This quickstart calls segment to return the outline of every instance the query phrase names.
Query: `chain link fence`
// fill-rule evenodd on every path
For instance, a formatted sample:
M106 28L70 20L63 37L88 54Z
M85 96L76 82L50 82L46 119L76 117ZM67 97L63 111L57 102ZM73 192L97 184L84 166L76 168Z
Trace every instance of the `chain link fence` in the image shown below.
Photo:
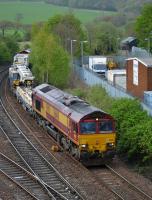
M74 65L74 69L75 73L77 73L81 80L85 82L87 85L92 86L97 85L101 85L106 91L109 95L110 96L116 98L128 98L132 99L136 98L127 92L123 87L116 85L115 85L111 82L107 81L105 77L102 75L98 75L100 74L95 73L87 68L83 67L81 67L79 61L76 61ZM141 101L141 104L144 110L146 110L149 115L152 116L152 109L145 104L145 103Z

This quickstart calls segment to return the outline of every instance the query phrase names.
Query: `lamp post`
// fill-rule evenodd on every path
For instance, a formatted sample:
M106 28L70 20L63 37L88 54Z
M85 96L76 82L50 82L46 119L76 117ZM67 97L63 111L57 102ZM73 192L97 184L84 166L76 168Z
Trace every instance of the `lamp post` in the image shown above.
M73 42L76 42L78 40L70 40L71 52L71 60L73 66Z
M116 46L116 53L119 54L120 46L120 37L118 37L116 43L117 43Z
M89 42L87 41L80 41L81 47L81 67L83 67L83 44Z

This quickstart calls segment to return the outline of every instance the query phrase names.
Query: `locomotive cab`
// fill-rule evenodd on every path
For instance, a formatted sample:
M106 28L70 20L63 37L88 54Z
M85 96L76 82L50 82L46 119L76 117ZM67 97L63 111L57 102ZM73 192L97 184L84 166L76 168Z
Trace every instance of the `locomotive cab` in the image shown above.
M102 160L103 164L103 160L107 161L113 157L115 153L115 123L113 119L113 118L108 115L105 115L105 116L101 118L89 119L85 119L80 121L79 126L79 145L80 155L80 159L84 160L88 160L93 158L97 158Z

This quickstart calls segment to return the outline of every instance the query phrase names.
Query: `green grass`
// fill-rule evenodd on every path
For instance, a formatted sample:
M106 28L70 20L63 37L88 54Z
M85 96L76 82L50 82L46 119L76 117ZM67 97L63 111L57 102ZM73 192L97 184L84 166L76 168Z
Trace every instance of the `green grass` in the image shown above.
M34 2L23 2L15 1L13 2L3 2L5 3L0 2L0 21L2 20L6 20L15 21L17 13L18 14L22 14L23 18L21 21L21 23L27 24L31 24L35 22L41 21L45 21L52 16L56 15L57 14L61 14L69 12L69 9L66 7L55 6L50 4L46 4L42 2L32 3ZM102 16L116 14L113 12L102 11L88 10L78 9L74 9L74 12L75 16L79 18L81 22L86 23L93 20L94 19L99 16Z

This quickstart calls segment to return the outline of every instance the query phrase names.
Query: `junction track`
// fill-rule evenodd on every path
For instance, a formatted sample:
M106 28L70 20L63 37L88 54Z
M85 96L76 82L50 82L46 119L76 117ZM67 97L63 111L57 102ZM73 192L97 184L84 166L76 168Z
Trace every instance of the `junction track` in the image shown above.
M107 168L95 168L89 169L90 171L94 176L96 180L99 185L101 184L101 188L103 185L110 191L114 194L112 199L134 200L138 199L140 200L145 199L150 200L148 199L152 199L150 195L147 194L138 188L124 177L115 172L110 166L105 167ZM41 163L43 159L42 160L38 158L38 163L36 158L35 163L30 167L29 171L35 175L40 177L40 181L41 180L45 181L45 185L50 187L50 191L51 190L53 189L52 194L53 194L54 189L56 193L56 188L52 188L48 185L54 184L51 182L48 183L46 179L43 175L46 176L46 174L41 174L41 172L39 176L39 170L35 169L36 165L40 167L43 167L42 163ZM30 158L28 153L25 153L25 158L27 158L22 160L25 160L29 164L34 161L30 159L34 157L32 153ZM69 194L69 186L68 188L66 184L65 186L64 184L63 189L60 194L63 192L63 195L64 196L64 192L68 192ZM28 136L28 138L36 147L36 143L33 141L37 138L30 137L30 140ZM74 198L79 199L79 197L76 192L75 194L76 194ZM23 148L22 144L21 146L19 145L18 149L22 149ZM48 168L48 163L44 157L44 159L46 161L46 165ZM18 135L22 135L19 129L18 134ZM19 144L22 143L19 138ZM62 196L58 196L57 199L61 197L63 197ZM47 175L48 173L48 172L45 168ZM64 197L65 198L70 199L69 197ZM36 155L34 154L35 159ZM77 161L74 162L77 163ZM30 128L29 131L30 133ZM24 153L23 156L24 158ZM56 195L55 193L54 196ZM57 190L58 191L58 187Z
M38 177L39 180L44 183L44 184L50 192L54 198L55 199L67 199L71 200L76 199L83 199L77 191L68 183L52 165L42 156L36 148L28 139L18 127L7 111L3 103L3 98L0 101L0 126L3 131L10 141L26 165L28 165L29 169L34 176ZM3 96L1 93L1 97L4 97Z
M10 159L5 156L4 154L0 153L0 171L11 180L25 192L23 193L27 193L27 198L29 198L29 196L33 199L37 199L35 200L42 199L53 199L51 194L48 193L50 192L46 190L45 185L42 185L44 184L40 182L38 178L34 176L26 170Z

